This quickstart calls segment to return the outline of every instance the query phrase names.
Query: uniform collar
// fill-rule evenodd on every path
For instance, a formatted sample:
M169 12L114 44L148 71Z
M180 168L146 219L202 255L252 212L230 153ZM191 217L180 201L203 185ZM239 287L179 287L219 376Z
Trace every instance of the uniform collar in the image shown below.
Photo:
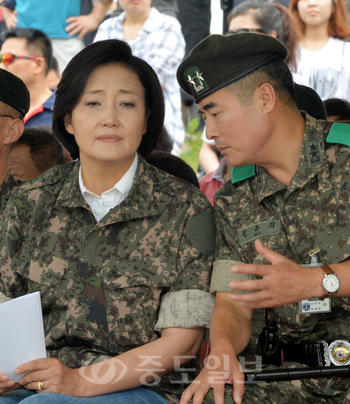
M151 217L158 213L156 208L157 204L153 197L154 188L157 184L156 178L150 174L149 167L143 157L138 154L138 163L134 180L132 186L128 195L122 203L111 210L97 225L101 227L113 223L126 221L143 217ZM65 182L61 190L57 199L57 203L70 208L74 208L83 207L91 211L91 209L84 199L79 186L79 172L80 162L76 162L73 168L68 174Z
M325 148L325 142L324 133L326 121L320 121L303 112L306 123L304 137L299 159L299 166L288 187L284 184L278 182L269 175L266 170L260 167L250 166L239 167L234 169L232 175L232 182L235 184L246 179L252 180L252 185L255 190L255 195L260 202L265 198L279 191L287 190L287 196L296 189L305 186L327 163L327 158Z

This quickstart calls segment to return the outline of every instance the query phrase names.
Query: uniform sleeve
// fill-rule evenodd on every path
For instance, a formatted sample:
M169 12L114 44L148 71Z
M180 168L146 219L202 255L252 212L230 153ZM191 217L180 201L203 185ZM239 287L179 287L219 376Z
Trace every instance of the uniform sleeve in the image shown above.
M227 212L216 205L214 213L216 230L215 238L215 260L213 266L213 271L211 281L210 292L213 293L217 292L236 293L247 293L247 291L233 290L229 288L228 284L232 281L255 279L259 278L255 275L247 274L232 273L231 269L233 265L241 264L245 263L240 253L240 250L234 232L228 224L229 222L226 215L229 215L229 209Z
M159 331L164 328L175 327L193 328L198 327L209 327L210 318L214 307L215 301L214 296L209 293L209 286L213 260L214 256L214 235L215 231L212 208L210 207L192 216L186 223L182 231L180 246L178 254L178 276L170 291L162 297L158 320L155 329Z
M23 247L23 240L20 222L20 216L17 202L19 201L14 198L11 198L6 207L0 220L0 291L10 298L14 298L22 295L27 292L27 286L25 280L15 271L16 267L13 261L16 255L18 255Z

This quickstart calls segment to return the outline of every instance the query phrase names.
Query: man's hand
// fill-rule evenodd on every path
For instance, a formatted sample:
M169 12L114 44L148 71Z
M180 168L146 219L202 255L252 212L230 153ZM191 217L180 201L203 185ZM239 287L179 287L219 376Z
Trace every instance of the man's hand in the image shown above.
M322 288L321 284L324 275L322 270L318 267L314 268L305 268L264 246L260 240L256 240L255 245L257 252L269 261L272 265L243 264L232 267L232 272L236 273L251 274L257 275L262 277L262 279L229 282L229 287L232 289L253 291L250 293L234 293L230 295L230 298L241 303L245 307L252 309L281 306L295 303L303 299L322 297Z
M193 397L193 404L198 404L202 403L205 396L211 387L214 389L214 398L216 404L224 404L225 390L225 384L233 384L233 399L236 404L240 404L244 393L244 376L242 368L236 356L232 354L231 355L212 352L209 356L206 366L188 388L183 392L181 399L180 404L187 404Z
M80 391L78 390L81 384L79 373L75 369L71 369L65 366L57 359L51 359L48 358L44 359L40 359L28 362L19 366L14 372L19 375L27 373L19 379L19 384L30 390L34 390L38 393L45 392L50 392L69 395L78 397L82 396ZM42 383L42 389L40 392L37 385L40 380Z
M90 14L86 15L78 16L74 16L67 18L66 22L68 25L66 28L66 30L70 36L78 35L77 39L81 40L88 33L96 30L105 17L113 0L98 0L92 10Z
M100 21L96 19L92 14L87 15L72 17L67 18L66 23L68 24L66 28L68 35L72 37L78 34L77 39L81 40L86 34L95 30L99 25Z
M12 11L6 7L2 6L1 9L1 10L5 24L7 29L14 28L17 24L17 10Z

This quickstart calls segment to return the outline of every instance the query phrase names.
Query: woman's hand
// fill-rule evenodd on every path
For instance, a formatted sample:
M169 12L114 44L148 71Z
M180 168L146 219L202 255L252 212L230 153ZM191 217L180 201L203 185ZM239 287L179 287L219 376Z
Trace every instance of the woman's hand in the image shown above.
M77 397L82 397L82 380L77 370L66 367L57 359L44 358L28 362L19 366L14 372L19 375L26 373L19 379L19 384L30 390L34 390L39 393L44 392L49 392L69 395Z
M16 383L5 374L0 373L0 396L18 388L21 387L20 385Z

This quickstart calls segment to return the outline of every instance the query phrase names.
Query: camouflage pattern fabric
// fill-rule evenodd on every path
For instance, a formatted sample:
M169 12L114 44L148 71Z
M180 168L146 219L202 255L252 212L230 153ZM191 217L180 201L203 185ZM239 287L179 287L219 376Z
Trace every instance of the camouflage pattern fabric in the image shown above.
M159 338L160 334L154 330L162 297L165 293L176 293L185 289L208 292L214 251L214 227L212 207L204 195L197 188L148 165L140 155L133 186L128 197L97 223L91 210L80 192L78 181L79 163L75 162L55 167L42 176L21 186L13 195L0 222L0 290L12 298L37 290L41 293L48 356L58 358L67 366L74 368L80 367L86 360L114 356ZM172 379L171 372L162 379ZM182 375L174 375L178 380Z
M276 181L258 166L256 175L235 184L228 182L215 194L215 216L217 232L216 251L216 260L214 264L213 281L216 285L215 290L227 291L227 277L233 280L235 276L230 272L223 274L224 267L229 267L226 260L239 261L245 263L268 264L255 250L254 242L257 237L269 248L300 264L310 264L309 252L317 246L321 249L320 259L323 264L331 264L348 260L350 256L350 203L350 164L349 147L340 143L327 143L326 138L332 126L330 122L316 120L306 114L306 128L297 171L288 187ZM332 298L332 309L331 313L315 314L299 314L298 303L269 310L277 321L280 338L284 343L306 341L330 340L342 337L350 337L350 301L348 297ZM350 379L327 379L327 382L308 380L302 382L310 391L321 396L332 390L331 396L340 390L345 392L350 386ZM250 347L254 347L260 326L253 323L253 329ZM345 139L350 139L350 125L344 125ZM301 394L296 387L296 397ZM269 383L265 389L273 389ZM258 391L263 391L265 387L261 386ZM223 283L219 278L226 279ZM284 384L273 385L282 387ZM281 390L276 387L279 395ZM256 354L251 349L250 354Z
M18 185L17 181L15 179L11 174L7 174L4 181L0 186L0 217L6 205L6 204L10 197L13 192Z

